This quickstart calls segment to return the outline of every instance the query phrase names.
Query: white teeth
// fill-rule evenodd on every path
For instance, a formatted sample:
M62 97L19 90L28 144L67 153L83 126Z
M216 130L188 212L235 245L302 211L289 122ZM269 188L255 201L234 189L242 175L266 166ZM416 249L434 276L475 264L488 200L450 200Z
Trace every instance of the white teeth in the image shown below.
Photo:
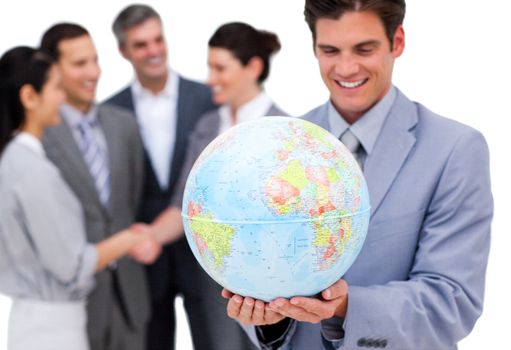
M338 81L339 85L340 85L345 88L355 88L365 83L366 79L363 79L358 81L352 82L350 82Z
M223 90L221 86L213 86L212 89L214 92L221 92Z
M162 62L162 58L160 57L154 57L149 59L146 61L150 64L160 64Z

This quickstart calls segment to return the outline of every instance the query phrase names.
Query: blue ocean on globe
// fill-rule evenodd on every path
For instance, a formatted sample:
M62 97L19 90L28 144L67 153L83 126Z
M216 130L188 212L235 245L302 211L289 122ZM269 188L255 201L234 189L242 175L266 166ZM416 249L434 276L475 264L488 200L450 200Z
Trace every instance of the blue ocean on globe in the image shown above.
M213 140L198 158L188 177L183 202L183 221L187 240L198 262L215 281L234 293L266 301L279 297L312 296L330 286L343 276L354 261L361 249L367 233L370 211L370 204L367 186L359 166L351 154L337 138L315 124L297 118L279 117L265 117L237 125Z

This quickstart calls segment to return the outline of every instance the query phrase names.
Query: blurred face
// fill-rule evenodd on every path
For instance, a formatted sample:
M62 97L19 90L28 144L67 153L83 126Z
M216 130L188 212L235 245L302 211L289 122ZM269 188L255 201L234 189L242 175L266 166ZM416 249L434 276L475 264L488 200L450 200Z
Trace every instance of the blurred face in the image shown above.
M166 79L167 75L167 51L165 41L163 36L161 23L157 18L152 18L134 27L130 28L124 32L125 40L120 49L123 57L130 61L134 68L140 81L146 81Z
M394 60L402 54L404 47L404 32L402 26L397 29L393 39L393 45L392 49L381 20L372 12L347 12L338 19L321 19L316 22L315 54L318 60L322 79L329 90L332 103L345 119L350 123L355 122L375 104L384 97L391 87L391 82Z
M100 69L98 63L97 52L90 36L84 35L76 38L64 40L60 42L58 47L60 56L58 63L62 77L62 84L67 96L67 102L82 112L86 112L91 106L95 99L96 88L100 74Z
M211 88L215 104L231 104L240 105L250 100L253 94L254 88L258 89L257 79L258 75L254 68L250 63L245 66L235 57L231 53L229 50L221 48L209 48L208 53L208 57L209 75L207 83Z
M39 122L43 128L56 125L60 122L60 115L59 108L65 99L65 93L62 87L61 80L61 75L57 66L53 65L48 74L48 78L41 91L38 97L38 105L36 109Z

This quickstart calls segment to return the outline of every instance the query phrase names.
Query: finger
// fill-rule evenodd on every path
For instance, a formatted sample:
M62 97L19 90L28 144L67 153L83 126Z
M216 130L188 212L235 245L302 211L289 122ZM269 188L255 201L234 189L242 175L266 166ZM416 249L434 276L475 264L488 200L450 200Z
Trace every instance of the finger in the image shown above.
M259 300L255 300L254 305L251 322L252 323L256 325L260 325L265 324L265 306L263 301Z
M271 309L276 312L284 316L292 318L299 321L314 323L318 323L321 320L317 314L312 313L297 305L293 305L289 300L280 298L282 299L273 300L270 304Z
M284 316L274 311L267 305L265 307L264 313L265 311L264 318L264 323L267 324L274 324L280 321L285 318Z
M313 298L301 297L295 297L290 300L291 304L299 308L303 309L306 313L317 316L318 318L323 319L329 318L333 317L337 306L340 302L339 300L329 301L325 301Z
M143 256L143 251L139 248L141 247L134 247L130 252L130 254L131 256L139 258L139 257Z
M242 303L239 315L240 321L241 322L246 324L253 323L253 322L252 318L254 309L255 302L254 298L246 297Z
M146 263L152 263L157 260L161 252L161 250L157 248L155 249L153 249L148 257L148 262Z
M331 286L323 291L320 295L326 300L332 300L340 297L344 297L348 292L348 285L345 280L341 279L335 283Z
M221 293L222 297L226 299L230 299L234 294L228 290L224 288L223 289Z
M147 225L142 223L135 223L131 225L130 229L135 230L133 231L139 232L144 231L146 229Z
M243 300L243 298L237 295L233 295L229 300L227 307L227 313L229 317L234 319L236 320L240 320L239 315L240 317L240 311L242 306Z

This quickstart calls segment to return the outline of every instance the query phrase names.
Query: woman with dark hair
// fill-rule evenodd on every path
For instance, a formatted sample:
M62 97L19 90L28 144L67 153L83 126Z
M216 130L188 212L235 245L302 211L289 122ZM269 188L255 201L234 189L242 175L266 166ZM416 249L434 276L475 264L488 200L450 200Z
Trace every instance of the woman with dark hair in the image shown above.
M214 33L208 43L208 59L209 73L208 84L211 88L214 102L221 106L216 110L206 113L200 118L191 136L185 162L172 203L175 207L180 207L187 177L195 161L206 146L217 136L236 124L266 116L285 116L289 115L275 105L265 92L262 85L269 75L271 56L280 50L280 43L276 34L266 31L257 30L247 24L240 22L232 22L220 26Z
M94 283L93 275L146 240L144 235L128 230L122 231L96 244L90 244L86 240L82 209L74 194L68 187L57 169L46 157L40 140L46 128L59 123L59 107L64 99L58 68L50 57L40 51L27 47L16 47L5 53L0 60L0 291L13 298L8 329L8 350L50 349L55 350L87 350L85 300Z
M237 123L268 115L286 115L270 99L265 93L262 85L269 75L270 69L270 57L280 50L280 42L274 33L258 30L247 24L239 22L225 24L218 28L209 41L208 60L209 72L208 84L212 90L214 102L221 106L217 111L211 112L205 116L213 125L213 119L218 120L220 129L214 131L221 133Z
M216 110L206 113L200 118L191 136L186 156L186 160L179 179L178 186L171 203L176 208L181 206L184 189L188 175L195 161L203 150L214 138L234 125L257 118L265 116L285 116L289 115L275 105L265 92L262 85L269 75L270 69L270 59L273 54L280 50L280 43L276 34L270 32L257 30L247 24L239 22L233 22L222 25L218 28L209 40L208 59L209 72L208 84L212 91L214 102L221 106ZM157 220L158 227L164 229L163 224L169 222ZM173 233L167 232L169 238L178 233L180 226Z
M169 208L155 220L153 227L159 240L163 244L172 242L182 237L183 229L181 218L181 210L182 198L187 177L195 161L207 145L222 132L237 124L265 116L283 116L288 115L278 108L264 91L263 84L270 72L270 57L280 49L279 39L275 34L265 31L257 30L245 23L236 22L225 24L218 28L209 40L208 60L209 72L208 84L212 91L214 102L221 106L216 110L206 113L199 120L190 138L185 161ZM192 257L196 271L195 279L202 288L197 291L196 302L197 308L203 308L205 334L211 334L208 340L210 349L253 349L248 338L237 324L226 315L226 301L220 297L222 288L218 285L203 271ZM189 251L190 258L194 255Z

